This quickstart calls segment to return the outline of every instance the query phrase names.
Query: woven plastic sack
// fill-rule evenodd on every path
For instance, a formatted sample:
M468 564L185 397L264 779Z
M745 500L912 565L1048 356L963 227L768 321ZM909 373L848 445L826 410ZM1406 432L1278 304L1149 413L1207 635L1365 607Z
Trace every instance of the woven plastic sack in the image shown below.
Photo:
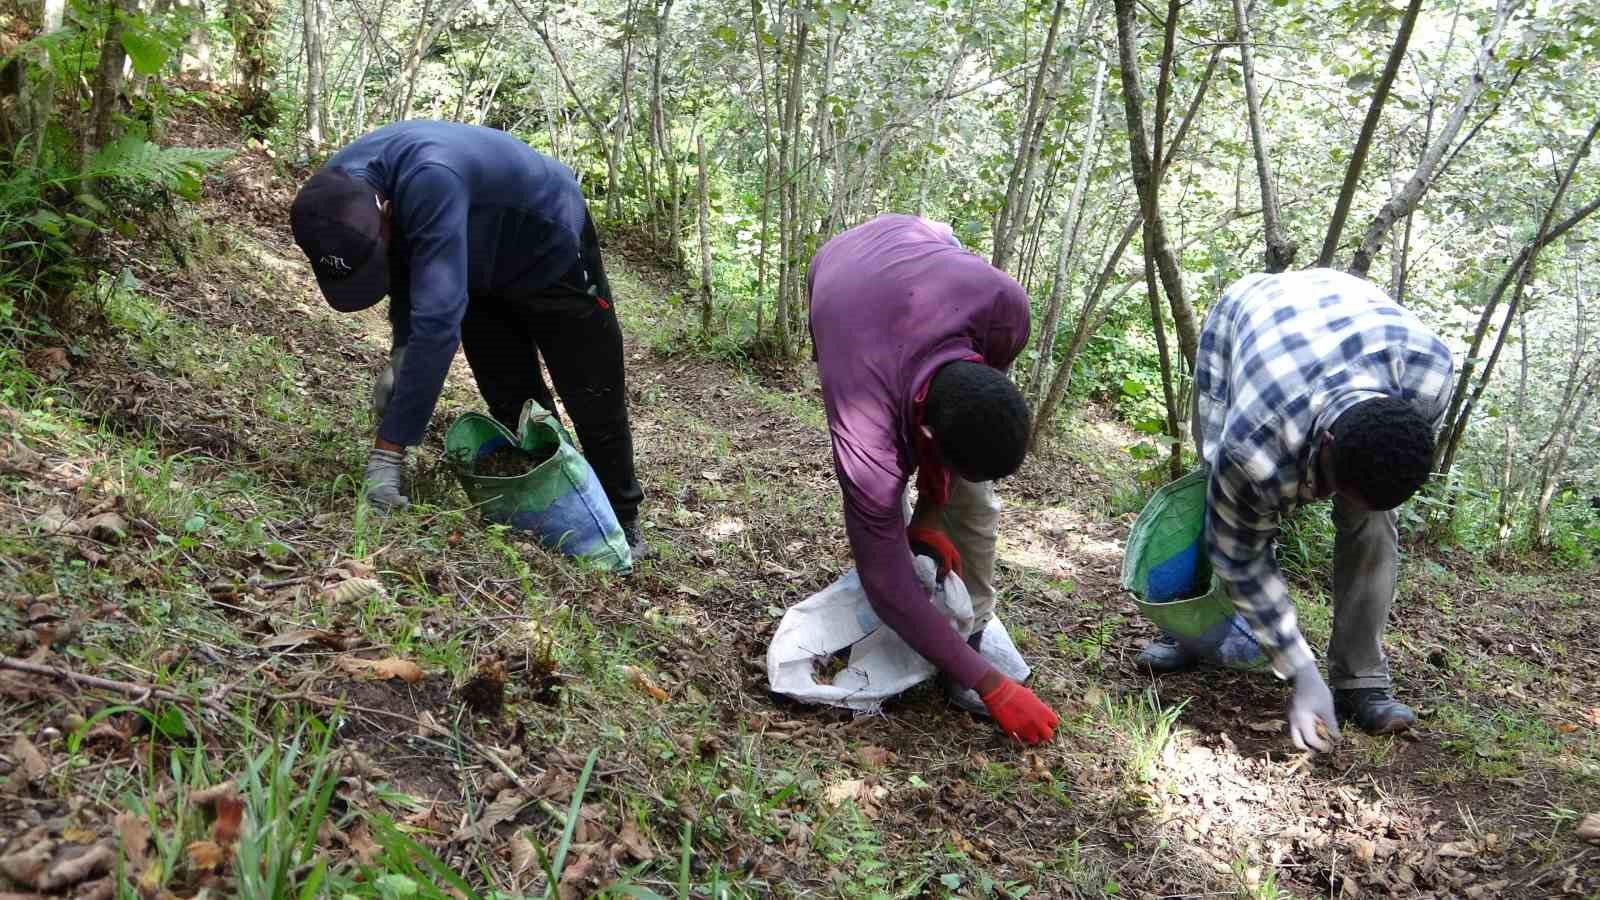
M854 568L832 584L788 609L768 647L767 668L770 690L802 701L848 708L863 713L877 713L884 702L933 677L938 670L877 617ZM970 596L959 575L949 574L937 584L935 563L926 556L913 557L915 571L932 604L963 637L970 637L975 625ZM998 618L989 619L979 651L993 666L1020 683L1031 673Z
M1268 660L1213 572L1205 546L1207 475L1203 468L1182 477L1158 490L1137 518L1127 540L1120 581L1133 595L1138 610L1192 652L1232 668L1253 669L1265 666Z
M542 544L607 571L625 572L632 569L631 552L619 523L594 472L555 417L536 402L529 399L520 414L518 434L513 434L492 417L476 413L465 413L452 424L445 437L446 454L452 459L465 492L487 520L535 534ZM508 476L477 475L470 470L475 463L510 444L542 461L522 475Z

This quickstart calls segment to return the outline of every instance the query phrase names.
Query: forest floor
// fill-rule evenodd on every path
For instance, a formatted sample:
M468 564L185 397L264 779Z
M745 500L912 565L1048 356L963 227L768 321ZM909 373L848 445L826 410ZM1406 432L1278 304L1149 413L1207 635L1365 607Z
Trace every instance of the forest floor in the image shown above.
M141 896L311 896L321 889L383 897L465 895L785 896L1592 897L1600 890L1600 851L1574 832L1600 798L1600 578L1543 567L1496 568L1462 555L1409 554L1387 641L1398 692L1422 717L1409 738L1348 736L1332 755L1297 755L1281 730L1285 689L1270 676L1208 671L1153 681L1132 671L1131 656L1152 632L1117 587L1122 542L1137 506L1121 431L1085 418L1002 488L1001 613L1035 670L1034 689L1064 717L1054 742L1024 749L923 686L868 719L792 704L765 691L764 646L784 608L835 580L849 563L813 371L764 374L687 354L672 281L618 244L607 249L624 322L646 533L662 553L625 579L587 572L476 519L439 458L444 424L479 402L460 361L414 468L413 509L386 519L362 514L355 500L369 431L367 391L388 347L382 313L339 317L322 303L285 225L292 188L258 150L224 164L181 228L117 244L90 335L0 360L0 651L56 673L0 672L0 895L130 896L111 887L120 872ZM1328 638L1328 594L1314 577L1296 584L1302 618L1314 647Z

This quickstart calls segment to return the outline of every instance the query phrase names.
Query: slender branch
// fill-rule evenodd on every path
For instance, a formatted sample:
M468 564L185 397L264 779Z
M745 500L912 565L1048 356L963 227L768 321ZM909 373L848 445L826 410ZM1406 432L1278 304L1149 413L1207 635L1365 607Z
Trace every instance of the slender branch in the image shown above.
M1410 0L1383 72L1377 85L1342 184L1322 250L1315 265L1324 268L1332 263L1377 125L1394 80L1405 57L1406 50L1422 5L1422 0Z

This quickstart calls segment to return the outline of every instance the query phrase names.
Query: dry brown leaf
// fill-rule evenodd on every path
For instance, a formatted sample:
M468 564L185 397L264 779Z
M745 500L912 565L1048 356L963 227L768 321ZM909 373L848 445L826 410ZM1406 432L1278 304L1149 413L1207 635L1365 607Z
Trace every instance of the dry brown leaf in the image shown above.
M43 889L42 883L53 856L55 841L42 840L0 857L0 871L12 880L26 886Z
M215 802L217 817L212 830L212 840L224 847L232 845L239 837L245 805L243 799L236 795L219 797Z
M870 816L876 813L878 804L888 796L887 789L876 783L874 779L849 779L829 785L824 791L823 800L833 807L853 802L864 815Z
M897 754L893 751L877 745L868 744L859 748L857 753L863 764L875 768L881 768L894 763L897 759Z
M40 889L46 891L56 891L92 877L107 874L117 859L116 851L104 843L91 846L82 853L56 862L36 885Z
M324 590L318 599L341 607L354 605L385 594L382 583L372 578L357 577L342 581Z
M365 578L370 579L376 576L376 568L361 559L347 558L336 564L330 574L345 579Z
M29 781L41 780L49 771L48 761L32 742L24 735L18 734L13 744L11 754L21 774Z
M121 849L133 868L138 868L145 860L151 837L150 825L147 819L132 812L125 811L118 814L115 823L120 842Z
M597 860L593 852L583 853L575 862L568 864L562 872L558 886L558 900L579 900L590 895L591 882L599 875Z
M519 875L533 867L537 861L537 852L534 845L524 832L519 831L514 834L508 843L508 851L512 867L512 875Z
M114 511L108 511L85 519L74 522L67 526L66 531L73 534L86 535L93 539L108 543L117 543L125 538L129 524L122 515Z
M1577 825L1575 829L1575 836L1587 842L1600 844L1600 813L1592 813L1585 816Z
M1274 734L1281 733L1286 725L1286 721L1281 719L1271 719L1258 722L1248 723L1244 727L1253 732L1267 734Z
M425 677L424 671L413 661L395 657L373 660L344 656L337 660L338 666L349 675L360 677L367 677L383 680L397 678L412 684L420 683Z
M312 644L336 650L348 650L359 642L358 638L343 635L324 629L304 628L278 634L263 641L260 646L264 649L280 649L297 647L308 644Z
M26 366L46 382L56 382L65 377L71 370L66 348L57 346L42 348L29 352L25 358Z
M189 844L185 849L191 866L202 871L214 872L222 868L228 857L227 852L215 842L208 840L197 840Z
M500 792L494 801L487 805L478 821L457 831L451 839L455 841L463 841L475 838L488 838L492 836L494 828L500 823L514 818L529 801L517 789L509 788Z
M630 821L624 823L618 838L619 845L637 862L648 862L654 859L656 855L648 841L638 829L634 822Z
M669 698L669 694L655 683L643 670L633 666L622 666L621 671L630 678L634 686L659 702L666 702Z
M363 864L370 864L379 853L381 849L371 837L367 824L364 820L358 820L350 829L344 840L349 848Z
M64 829L61 834L62 841L80 844L88 844L98 840L99 836L96 832L78 825L71 825Z
M216 805L218 801L224 798L236 798L238 793L235 781L230 779L207 788L192 792L188 795L188 799L191 804L202 808L209 809Z

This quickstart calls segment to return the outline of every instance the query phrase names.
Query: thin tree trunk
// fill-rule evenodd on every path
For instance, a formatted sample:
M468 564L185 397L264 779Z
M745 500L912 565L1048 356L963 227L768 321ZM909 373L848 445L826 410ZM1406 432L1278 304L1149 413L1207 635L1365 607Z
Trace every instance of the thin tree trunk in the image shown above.
M93 150L106 146L118 137L115 122L115 116L123 88L126 53L122 41L126 21L137 15L137 0L111 0L112 14L101 45L99 63L96 70L89 118L92 126L86 136L89 140L81 157L87 162Z
M1181 274L1160 213L1158 172L1164 172L1165 166L1157 167L1153 159L1143 117L1144 94L1139 80L1135 28L1135 0L1115 0L1121 77L1128 130L1131 166L1144 220L1145 253L1154 257L1154 264L1172 310L1183 362L1192 370L1198 345L1198 330L1195 313L1185 294ZM1174 45L1166 43L1161 57L1163 69L1171 65ZM1176 16L1181 6L1181 0L1170 0L1168 16Z
M1315 265L1319 267L1329 267L1333 262L1372 140L1391 87L1405 57L1405 52L1424 0L1410 0L1383 72L1378 82L1345 174L1322 250Z
M1097 133L1108 65L1103 56L1097 66L1088 121L1080 148L1079 164L1073 188L1061 218L1061 243L1046 314L1036 342L1036 362L1030 377L1029 394L1031 407L1037 410L1041 399L1056 337L1063 300L1067 293L1068 272L1076 255L1083 215L1083 204L1093 160L1098 154Z
M1285 233L1281 217L1281 208L1259 96L1254 77L1254 63L1248 14L1243 0L1232 0L1236 29L1240 50L1243 83L1247 106L1248 117L1260 185L1264 227L1266 272L1277 273L1286 270L1293 262L1298 247Z
M1514 408L1502 416L1505 426L1504 442L1497 508L1497 544L1503 554L1512 532L1511 513L1513 505L1513 495L1519 492L1513 490L1513 474L1515 451L1519 438L1519 426L1526 409L1527 388L1529 369L1525 310L1518 315L1519 345L1521 361L1519 379Z
M1017 151L1007 185L1007 193L998 217L994 235L994 252L991 262L997 268L1004 270L1010 262L1015 227L1020 224L1013 212L1020 201L1020 194L1030 162L1036 159L1039 142L1036 134L1048 76L1052 68L1053 57L1066 0L1056 0L1046 38L1035 75L1031 82L1023 119L1019 126Z
M703 339L709 339L713 316L713 308L711 260L711 249L709 233L709 223L710 211L706 156L703 135L697 135L699 206L699 228L701 271L701 330Z
M567 68L563 58L542 20L531 17L518 0L511 0L519 12L538 35L550 54L562 82L584 119L590 126L606 158L608 185L616 184L615 172L620 163L615 155L608 137L608 130L579 92ZM610 198L608 198L607 209L611 208Z
M637 8L637 0L629 0L623 19L622 56L620 87L616 125L613 131L613 149L607 154L608 160L606 211L608 219L618 219L621 214L620 168L626 149L626 142L631 121L631 109L630 88L634 52L637 42L632 36L632 27Z
M1465 123L1473 107L1485 88L1491 69L1495 65L1494 54L1512 14L1521 6L1521 0L1499 0L1494 21L1480 46L1473 69L1452 113L1440 132L1426 148L1415 171L1405 185L1378 211L1354 253L1349 272L1365 278L1383 237L1400 217L1407 215L1413 210L1431 185L1437 168Z
M1052 419L1070 381L1073 364L1077 355L1099 326L1088 324L1094 320L1094 311L1105 289L1113 276L1122 256L1142 224L1142 214L1136 214L1122 232L1118 244L1107 259L1093 288L1085 299L1073 340L1067 353L1057 366L1044 399L1035 413L1029 449L1037 446L1048 424Z
M1170 472L1173 480L1182 476L1181 454L1182 434L1173 374L1164 321L1165 314L1160 299L1157 276L1152 256L1146 252L1144 259L1146 290L1152 319L1153 333L1157 347L1163 394L1167 415L1167 430L1172 439L1170 458Z
M1547 549L1551 544L1550 510L1559 481L1558 477L1565 464L1576 433L1585 422L1589 407L1600 388L1600 361L1591 366L1577 395L1578 402L1571 416L1558 420L1556 429L1551 436L1556 440L1554 452L1541 468L1540 489L1531 523L1535 546Z
M751 0L753 42L757 66L759 88L761 95L762 126L764 143L762 185L762 205L757 268L756 309L756 339L760 339L762 332L770 232L775 146L772 130L772 92L767 85L767 72L762 49L762 36L765 32L762 11L761 0ZM785 335L780 336L780 346Z
M925 213L929 184L931 180L929 172L932 156L927 150L940 144L940 129L948 95L952 89L956 78L969 50L969 38L964 35L951 59L943 86L932 104L928 134L924 147L924 156L918 186L918 194L914 209L916 215L921 216Z
M324 91L325 79L322 37L323 29L322 9L320 0L303 0L304 49L306 70L305 102L306 139L311 155L319 153L327 137L324 109Z
M403 74L404 94L398 117L402 121L412 116L416 84L422 62L438 38L457 14L466 4L467 0L450 0L442 15L430 25L426 24L432 0L424 0L422 14L419 18L416 39L409 51Z

